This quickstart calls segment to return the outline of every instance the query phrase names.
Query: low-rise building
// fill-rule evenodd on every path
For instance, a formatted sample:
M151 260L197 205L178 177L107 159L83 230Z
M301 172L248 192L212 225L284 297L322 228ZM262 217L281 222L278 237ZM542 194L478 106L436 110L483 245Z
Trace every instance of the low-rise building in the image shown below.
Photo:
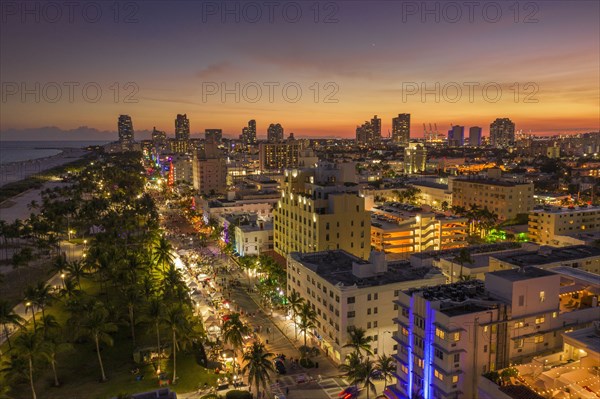
M508 254L501 254L490 256L490 271L510 269L516 269L527 266L534 266L545 269L553 269L561 266L565 266L590 272L600 274L600 248L581 245L556 248L552 247L541 247L536 251L519 251Z
M363 328L367 336L372 338L371 348L374 354L393 353L396 348L392 337L394 328L393 319L397 313L397 306L393 303L400 291L417 286L430 286L444 283L444 276L434 267L411 267L407 261L387 262L383 253L373 253L368 261L359 258L341 250L305 254L293 253L287 257L287 293L297 292L305 299L317 313L316 328L309 332L309 338L318 345L337 363L341 363L350 352L351 348L343 348L348 342L348 328Z
M396 302L399 307L396 339L400 347L395 357L397 361L397 384L386 391L388 398L409 398L417 396L432 398L470 399L476 397L482 374L531 360L535 356L561 350L563 345L561 333L589 326L598 316L598 291L600 284L596 275L583 272L576 276L551 271L533 267L525 267L518 269L509 269L488 273L484 281L472 280L434 287L410 289L401 292Z
M426 181L418 181L410 184L420 190L418 197L421 204L426 204L435 209L441 209L443 210L450 209L452 205L452 193L449 189L448 184Z
M515 218L520 214L526 214L533 209L534 202L533 199L534 187L532 182L517 182L495 179L477 178L458 178L449 180L449 188L452 193L452 205L469 209L472 205L476 205L482 208L486 208L498 215L499 220L510 220Z
M600 232L600 207L586 207L545 207L541 209L535 209L529 213L528 231L531 240L540 244L546 245L559 246L563 245L569 241L568 237L588 233Z
M376 250L387 253L402 254L406 260L412 253L419 252L440 250L465 246L468 233L468 219L454 216L447 216L412 206L398 203L386 203L372 208L371 223L371 245Z

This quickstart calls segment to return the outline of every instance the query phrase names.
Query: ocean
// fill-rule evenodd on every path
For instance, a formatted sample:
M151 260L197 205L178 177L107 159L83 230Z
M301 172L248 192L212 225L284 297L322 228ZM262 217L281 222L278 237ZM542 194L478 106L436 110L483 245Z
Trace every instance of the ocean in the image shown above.
M24 161L47 157L59 154L63 148L80 148L92 145L100 145L108 143L110 141L0 141L0 164Z

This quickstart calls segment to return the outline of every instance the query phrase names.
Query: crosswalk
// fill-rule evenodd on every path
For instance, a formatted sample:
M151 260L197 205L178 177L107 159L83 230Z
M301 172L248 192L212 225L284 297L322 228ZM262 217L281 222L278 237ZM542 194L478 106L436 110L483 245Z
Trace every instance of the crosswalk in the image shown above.
M337 378L331 377L329 378L322 379L318 381L318 384L321 388L328 396L331 399L338 398L338 394L348 386L348 384L343 378Z

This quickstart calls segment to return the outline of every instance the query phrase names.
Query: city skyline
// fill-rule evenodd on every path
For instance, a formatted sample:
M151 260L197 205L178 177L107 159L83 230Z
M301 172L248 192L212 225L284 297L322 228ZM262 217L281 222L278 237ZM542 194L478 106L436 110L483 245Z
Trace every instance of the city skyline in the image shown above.
M382 117L382 137L392 130L391 119L399 113L411 113L411 136L420 137L422 124L436 123L441 132L451 125L483 126L483 136L489 136L489 123L498 117L507 117L516 122L516 129L543 135L598 131L598 89L599 29L595 20L599 5L594 2L538 2L535 10L522 8L518 16L506 7L497 22L475 11L473 23L467 20L467 10L462 10L462 19L453 24L448 10L441 8L437 16L413 14L406 4L353 2L321 4L319 16L306 4L297 23L276 13L274 23L264 20L252 23L240 8L238 17L211 13L198 4L182 3L175 12L162 3L140 3L135 10L122 10L117 24L112 11L107 8L97 23L88 23L76 12L74 24L65 19L53 23L42 12L40 24L5 12L1 31L3 83L0 137L12 130L40 129L51 125L67 131L85 126L103 131L115 131L114 118L122 113L132 116L139 131L155 128L172 133L173 115L187 113L193 133L201 133L206 128L221 128L227 137L238 137L249 118L259 121L258 135L263 135L269 123L277 121L297 137L354 137L356 126L374 114ZM75 82L73 101L69 100L68 82ZM503 95L497 102L489 101L499 87ZM97 102L91 101L97 87L103 94ZM303 91L297 103L293 97L297 86ZM469 86L475 82L473 101L468 98ZM274 89L273 102L268 99L270 83ZM482 90L485 85L491 90L487 99ZM458 87L463 91L458 101L454 102ZM77 47L76 56L63 49ZM287 100L281 88L289 87ZM56 100L56 84L62 95ZM235 94L222 95L227 90L236 90ZM263 94L254 102L258 88ZM48 67L39 68L40 58ZM132 14L132 23L123 23ZM176 55L181 62L170 62ZM336 4L328 9L322 4Z

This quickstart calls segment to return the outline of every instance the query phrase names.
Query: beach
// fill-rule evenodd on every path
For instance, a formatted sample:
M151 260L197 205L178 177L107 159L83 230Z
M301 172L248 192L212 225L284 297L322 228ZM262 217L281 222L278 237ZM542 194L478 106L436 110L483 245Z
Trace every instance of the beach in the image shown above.
M64 148L61 153L52 156L17 162L8 163L4 164L0 164L0 187L6 184L22 180L26 178L40 173L46 170L69 163L82 157L87 152L83 149L75 148Z

